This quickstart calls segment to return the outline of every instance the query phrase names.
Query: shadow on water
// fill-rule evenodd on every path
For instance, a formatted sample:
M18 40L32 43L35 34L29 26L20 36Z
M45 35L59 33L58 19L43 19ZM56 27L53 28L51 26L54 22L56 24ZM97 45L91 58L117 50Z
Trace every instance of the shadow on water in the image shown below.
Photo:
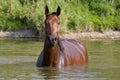
M45 78L44 79L46 80L53 79L61 79L59 80L66 79L79 79L83 77L88 76L86 73L87 71L87 65L83 65L85 66L70 67L55 68L43 67L37 68L40 76L42 76L41 79Z

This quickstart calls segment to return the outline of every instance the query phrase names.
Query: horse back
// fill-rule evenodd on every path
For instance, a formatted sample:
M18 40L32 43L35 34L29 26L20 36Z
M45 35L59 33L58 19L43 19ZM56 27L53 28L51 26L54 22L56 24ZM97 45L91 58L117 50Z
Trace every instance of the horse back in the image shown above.
M63 65L64 64L64 66L71 65L81 65L86 64L88 60L87 59L87 53L86 46L81 42L77 40L71 39L62 39L64 40L60 40L62 41L60 42L63 49L62 49L60 54L61 56L61 58L59 59L63 59L59 61L62 61L61 65L62 64ZM63 61L64 58L64 62Z

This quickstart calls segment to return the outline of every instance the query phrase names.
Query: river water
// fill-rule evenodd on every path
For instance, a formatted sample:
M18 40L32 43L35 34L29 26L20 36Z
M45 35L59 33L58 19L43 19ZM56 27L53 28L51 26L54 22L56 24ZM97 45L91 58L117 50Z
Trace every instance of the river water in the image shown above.
M43 46L43 42L41 42L37 40L0 40L0 80L120 80L120 40L83 40L83 41L86 45L88 49L89 62L88 65L81 66L77 67L63 67L59 69L55 68L46 68L48 67L42 68L36 68L35 65L37 59L41 50L42 50Z

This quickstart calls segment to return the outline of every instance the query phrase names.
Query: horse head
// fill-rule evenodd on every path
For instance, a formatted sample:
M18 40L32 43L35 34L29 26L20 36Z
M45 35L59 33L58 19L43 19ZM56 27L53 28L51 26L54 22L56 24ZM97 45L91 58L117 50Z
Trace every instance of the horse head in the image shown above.
M45 35L47 36L45 36L47 43L51 46L53 46L57 44L59 37L59 27L58 27L60 23L60 17L59 19L60 12L61 10L59 6L58 7L56 11L56 12L49 13L49 10L47 5L45 8L45 17L46 15L45 24Z

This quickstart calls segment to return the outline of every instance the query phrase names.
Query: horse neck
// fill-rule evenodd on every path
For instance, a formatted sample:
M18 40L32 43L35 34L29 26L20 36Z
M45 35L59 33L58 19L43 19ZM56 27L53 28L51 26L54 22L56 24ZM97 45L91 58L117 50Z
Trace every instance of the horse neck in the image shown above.
M54 45L54 47L49 47L49 46L46 41L45 39L44 48L44 62L45 60L44 64L45 66L49 66L54 67L58 66L59 60L59 54L60 56L59 52L60 54L60 49L58 44Z

